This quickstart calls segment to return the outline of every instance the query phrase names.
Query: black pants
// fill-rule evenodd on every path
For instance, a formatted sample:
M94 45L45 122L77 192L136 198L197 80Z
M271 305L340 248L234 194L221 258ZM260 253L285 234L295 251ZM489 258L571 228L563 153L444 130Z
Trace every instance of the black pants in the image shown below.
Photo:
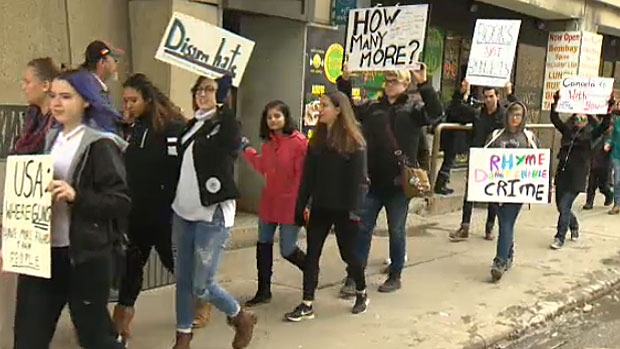
M473 211L473 202L467 201L468 191L468 183L466 183L465 191L463 199L462 218L461 224L471 224L471 218ZM498 211L498 205L493 203L487 203L487 214L486 225L487 229L491 228L494 226Z
M163 265L169 272L173 273L174 269L174 265L171 242L171 224L164 221L152 219L150 222L130 222L129 234L130 242L127 253L126 266L125 274L121 282L119 294L119 305L129 307L133 307L142 288L144 273L144 268L149 258L152 248L155 248Z
M362 291L366 289L366 284L363 267L361 262L355 255L354 251L357 238L359 223L350 220L349 212L345 211L338 211L320 208L312 208L308 224L306 268L303 275L303 300L308 301L314 300L315 296L315 291L318 285L319 271L319 263L324 244L332 226L334 226L337 241L341 257L346 264L351 276L355 281L357 290Z
M589 177L587 191L587 203L593 203L597 189L603 194L604 194L606 198L613 197L613 193L611 189L610 176L610 172L608 168L592 168L589 174Z
M68 304L71 318L76 330L79 344L82 348L93 349L120 349L124 346L117 342L113 325L107 308L112 272L112 265L111 256L100 257L75 265L71 264L68 253L68 248L52 248L52 279L45 279L20 275L18 279L17 298L14 334L14 349L48 349L52 340L58 320L65 305Z

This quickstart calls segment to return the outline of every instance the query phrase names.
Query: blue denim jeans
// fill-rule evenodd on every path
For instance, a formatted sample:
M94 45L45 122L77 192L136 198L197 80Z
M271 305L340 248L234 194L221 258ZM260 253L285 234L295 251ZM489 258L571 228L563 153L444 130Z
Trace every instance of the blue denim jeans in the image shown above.
M191 330L194 317L195 299L210 303L228 316L234 316L241 310L238 302L226 291L219 286L215 279L216 274L225 245L230 233L230 229L225 227L223 213L219 205L211 222L198 221L198 222L187 221L175 214L173 218L172 232L175 249L176 303L177 330L186 331Z
M505 203L503 204L499 204L497 208L497 214L499 225L499 232L497 244L496 256L494 260L494 265L504 267L509 267L512 263L514 256L514 228L520 211L522 207L522 204Z
M276 229L279 227L279 246L282 257L286 257L292 254L296 250L298 237L301 228L295 225L288 224L266 223L259 220L258 229L258 243L273 243Z
M376 226L376 222L381 209L385 207L387 216L389 239L390 258L391 262L390 267L390 272L399 276L404 266L404 260L406 252L406 221L408 213L410 200L406 198L402 191L387 195L383 195L371 192L367 194L363 203L360 218L361 219L356 250L356 254L365 267L366 266L370 250L373 232Z
M616 206L620 206L620 160L616 159L612 159L613 175L614 201L614 205Z
M563 242L565 241L566 234L569 228L573 232L579 232L579 224L575 215L572 211L572 206L579 193L571 191L559 190L561 188L556 188L556 204L559 214L557 225L557 232L555 236Z

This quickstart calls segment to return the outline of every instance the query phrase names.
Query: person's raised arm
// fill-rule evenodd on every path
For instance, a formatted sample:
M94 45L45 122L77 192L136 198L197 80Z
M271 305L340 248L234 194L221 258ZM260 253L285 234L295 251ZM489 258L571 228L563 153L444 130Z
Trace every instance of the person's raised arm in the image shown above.
M563 134L568 131L568 126L560 119L559 114L556 110L557 104L560 96L559 95L559 91L557 91L554 95L553 97L554 101L552 105L551 104L550 117L551 121L554 126L559 132Z

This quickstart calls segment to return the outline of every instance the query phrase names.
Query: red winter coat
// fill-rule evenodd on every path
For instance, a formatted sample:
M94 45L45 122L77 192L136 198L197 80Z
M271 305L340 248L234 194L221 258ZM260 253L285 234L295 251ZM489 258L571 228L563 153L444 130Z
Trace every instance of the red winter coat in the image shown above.
M254 169L265 177L265 184L259 205L259 219L265 223L294 224L295 207L307 148L307 140L302 133L296 131L290 135L272 135L270 140L263 143L260 156L252 146L246 148L242 156Z

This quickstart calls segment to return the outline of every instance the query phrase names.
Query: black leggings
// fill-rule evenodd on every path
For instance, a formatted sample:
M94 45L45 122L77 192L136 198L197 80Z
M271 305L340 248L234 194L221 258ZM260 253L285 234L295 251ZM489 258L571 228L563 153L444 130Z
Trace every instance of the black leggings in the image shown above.
M121 282L119 293L119 305L127 307L133 307L142 288L144 273L144 268L149 258L152 248L156 250L162 263L167 270L172 273L174 270L174 266L171 242L171 224L164 223L159 220L153 220L149 223L143 222L131 222L129 231L130 241L127 252L126 267L125 274Z
M98 257L79 264L72 264L69 258L68 248L52 248L52 279L46 279L20 275L18 279L17 298L14 334L14 349L48 349L52 340L58 320L64 307L68 304L71 318L76 330L80 347L90 349L120 349L124 346L116 341L116 334L107 307L112 275L112 260L111 256Z
M365 290L366 286L364 271L362 264L355 256L354 250L357 239L358 229L359 223L350 220L348 211L333 210L321 208L312 208L308 225L306 266L303 276L303 300L308 301L313 301L315 297L315 291L318 285L319 271L319 263L325 241L333 225L336 237L341 257L347 265L350 272L356 283L356 290L361 291Z

